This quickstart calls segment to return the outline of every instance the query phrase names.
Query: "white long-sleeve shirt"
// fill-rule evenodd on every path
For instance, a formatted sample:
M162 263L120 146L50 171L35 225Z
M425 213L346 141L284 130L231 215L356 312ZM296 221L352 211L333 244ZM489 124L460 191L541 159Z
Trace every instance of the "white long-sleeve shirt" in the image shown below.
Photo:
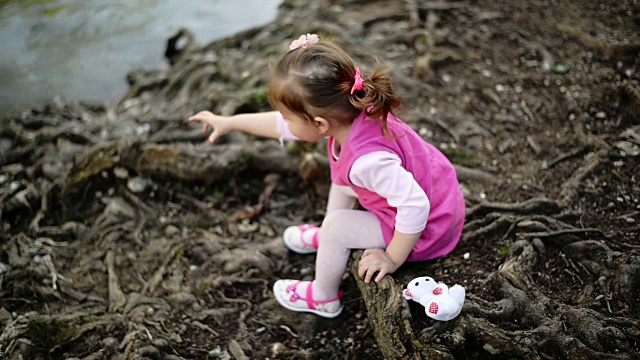
M414 179L413 175L403 168L400 158L394 153L383 151L376 151L364 155L355 160L349 172L349 179L353 185L364 188L378 194L386 199L389 205L397 209L395 229L405 234L419 233L425 229L430 210L430 202L425 192ZM281 114L278 113L277 128L281 141L290 140L298 140L298 138L289 131L288 127ZM330 152L336 159L339 155L339 145L333 140L333 147Z

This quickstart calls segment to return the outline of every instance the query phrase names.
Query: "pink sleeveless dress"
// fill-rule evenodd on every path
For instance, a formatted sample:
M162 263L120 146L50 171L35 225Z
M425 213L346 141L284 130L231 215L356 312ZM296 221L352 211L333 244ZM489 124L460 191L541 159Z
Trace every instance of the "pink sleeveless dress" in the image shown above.
M425 192L430 202L430 211L426 226L408 258L407 261L422 261L445 256L453 250L458 243L464 223L465 204L453 165L437 148L423 140L417 133L406 124L389 113L387 127L394 140L384 136L380 122L368 118L364 112L355 118L350 132L337 160L329 154L332 177L334 184L351 187L358 196L359 202L364 208L377 216L380 221L384 238L387 245L391 242L394 232L397 209L389 205L386 199L376 193L352 184L349 179L349 172L356 159L365 154L377 151L386 151L396 155L400 158L403 167L412 174L417 182ZM332 148L333 139L329 139L328 149Z

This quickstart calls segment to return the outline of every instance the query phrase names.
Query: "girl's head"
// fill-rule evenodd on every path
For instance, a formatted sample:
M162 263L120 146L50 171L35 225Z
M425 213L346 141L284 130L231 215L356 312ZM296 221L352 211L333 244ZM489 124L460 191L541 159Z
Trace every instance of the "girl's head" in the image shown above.
M362 111L366 111L369 117L380 120L386 133L386 117L399 104L399 100L385 72L377 70L370 76L363 74L364 82L361 90L351 91L354 85L357 66L352 58L331 41L320 39L320 41L295 48L283 56L275 66L268 90L269 99L273 106L283 112L288 112L311 123L315 117L321 117L347 125ZM295 47L296 41L290 47Z

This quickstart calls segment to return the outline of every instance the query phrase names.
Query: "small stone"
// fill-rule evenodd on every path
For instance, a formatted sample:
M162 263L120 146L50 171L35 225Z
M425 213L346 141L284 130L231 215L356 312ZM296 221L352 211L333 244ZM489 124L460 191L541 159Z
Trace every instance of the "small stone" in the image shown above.
M140 193L144 191L150 186L154 183L150 180L151 179L140 177L136 177L129 179L127 182L127 188L134 193Z
M169 237L173 236L174 235L180 234L180 229L174 225L169 224L165 229L165 235Z
M267 174L264 179L265 184L269 184L278 183L280 179L280 175L275 173L271 173L273 174Z
M289 350L286 345L280 342L277 342L271 345L271 353L274 358L278 358L279 357L287 354Z
M220 346L216 346L214 349L210 350L208 354L211 356L218 358L230 358L230 355L227 350L222 350Z
M491 344L487 343L485 345L484 343L483 349L493 355L496 355L500 353L500 351L492 346Z
M463 256L464 259L467 260L470 258L470 253L468 252L466 252Z
M137 349L136 354L145 357L155 360L161 360L162 356L160 352L156 347L149 345L141 347Z
M119 340L113 337L107 337L102 340L102 344L103 344L105 348L111 349L115 349L119 344Z
M259 228L259 224L254 222L255 223L251 223L250 221L243 220L241 223L237 224L237 227L240 232L245 233L251 233L256 232Z
M113 170L115 176L120 179L125 179L129 177L129 174L127 169L126 168L118 167Z
M152 342L155 347L159 349L167 349L169 348L169 344L166 339L160 338L155 338Z
M117 197L110 200L105 210L105 213L117 216L120 216L130 218L136 218L136 212L134 208L130 205L123 199L119 197Z

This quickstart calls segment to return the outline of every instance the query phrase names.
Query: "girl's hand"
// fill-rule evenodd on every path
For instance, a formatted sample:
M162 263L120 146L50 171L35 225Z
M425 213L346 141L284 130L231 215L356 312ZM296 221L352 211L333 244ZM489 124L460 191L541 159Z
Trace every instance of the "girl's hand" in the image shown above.
M366 249L364 252L359 263L358 273L360 278L364 279L365 283L370 283L371 279L376 272L379 272L375 279L375 282L380 282L386 274L393 273L401 265L395 263L389 256L384 249Z
M231 121L228 117L216 115L208 111L202 111L188 118L188 122L201 122L203 125L203 133L207 133L211 127L213 131L209 136L208 141L213 144L218 138L227 134L232 130L231 125Z

